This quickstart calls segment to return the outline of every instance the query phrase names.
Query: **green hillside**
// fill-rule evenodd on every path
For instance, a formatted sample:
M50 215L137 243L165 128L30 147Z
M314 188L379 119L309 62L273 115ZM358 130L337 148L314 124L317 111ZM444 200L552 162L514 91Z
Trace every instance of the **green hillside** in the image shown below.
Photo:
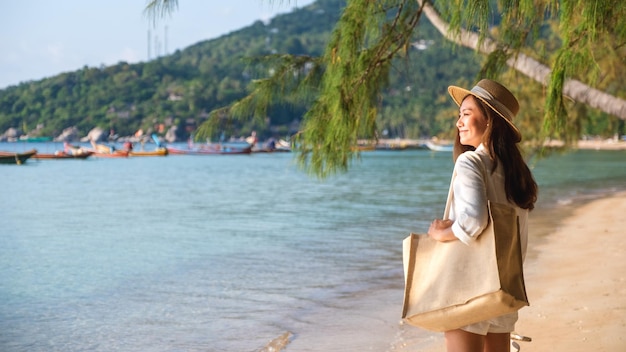
M57 136L66 128L75 126L82 137L95 127L114 130L120 136L132 135L138 130L164 132L176 125L177 140L185 140L204 119L211 110L224 106L246 95L249 83L254 79L270 74L270 67L249 66L247 58L279 53L321 55L331 32L339 17L345 0L319 0L311 5L274 18L268 24L259 21L247 27L216 39L201 42L167 56L143 63L131 64L122 62L109 67L85 67L76 71L0 90L0 134L10 128L31 131L39 126L38 135ZM452 127L450 119L437 119L445 110L448 117L455 116L450 101L445 98L446 86L462 79L473 81L479 69L479 58L467 49L455 49L448 43L423 19L407 57L396 62L380 111L379 122L381 136L414 138L446 132ZM228 135L244 135L255 129L262 139L272 136L282 137L294 132L307 106L291 107L276 106L271 109L264 124L251 122L247 125L233 126L222 132Z

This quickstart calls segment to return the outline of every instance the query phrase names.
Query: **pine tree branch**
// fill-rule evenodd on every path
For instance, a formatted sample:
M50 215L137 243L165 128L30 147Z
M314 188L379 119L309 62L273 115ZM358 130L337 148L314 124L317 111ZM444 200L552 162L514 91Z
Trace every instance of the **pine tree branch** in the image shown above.
M563 85L562 94L574 100L624 120L626 120L626 100L614 96L589 86L584 83L574 79L564 79ZM494 41L488 38L482 38L476 33L461 28L458 35L452 33L449 24L444 21L436 10L428 1L422 0L416 0L423 8L424 13L437 30L447 39L463 46L467 47L484 54L488 54L498 49L498 44ZM534 59L520 52L516 52L514 56L507 60L508 65L523 74L545 86L549 86L549 81L552 71L549 67Z

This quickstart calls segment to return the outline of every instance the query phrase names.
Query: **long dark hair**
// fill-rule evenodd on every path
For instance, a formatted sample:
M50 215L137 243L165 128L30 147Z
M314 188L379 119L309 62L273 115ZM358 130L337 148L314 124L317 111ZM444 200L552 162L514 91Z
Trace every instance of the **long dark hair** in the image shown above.
M505 176L505 191L508 200L516 204L521 208L530 210L534 209L534 205L537 200L538 187L533 177L531 172L523 158L517 143L515 133L508 123L487 105L480 100L469 94L465 99L472 97L487 120L488 125L482 139L482 143L488 151L489 156L493 162L492 174L496 169L500 161L502 164ZM453 157L455 161L459 155L466 151L476 149L472 146L460 144L460 138L457 129L457 134L454 149Z

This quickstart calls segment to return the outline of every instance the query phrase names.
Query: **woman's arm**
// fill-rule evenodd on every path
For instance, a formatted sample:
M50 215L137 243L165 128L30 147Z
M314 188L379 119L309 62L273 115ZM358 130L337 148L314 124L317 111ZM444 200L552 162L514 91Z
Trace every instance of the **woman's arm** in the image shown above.
M475 152L466 152L458 157L455 167L456 176L453 182L454 195L453 204L455 216L450 229L456 238L468 245L479 236L488 223L487 193L482 171L484 167L480 158Z
M429 228L428 235L433 239L444 242L447 241L459 240L466 244L470 244L482 231L487 225L488 219L486 189L482 173L482 167L480 157L476 155L470 155L471 152L466 152L458 157L455 167L455 176L452 181L453 193L451 220L434 220Z

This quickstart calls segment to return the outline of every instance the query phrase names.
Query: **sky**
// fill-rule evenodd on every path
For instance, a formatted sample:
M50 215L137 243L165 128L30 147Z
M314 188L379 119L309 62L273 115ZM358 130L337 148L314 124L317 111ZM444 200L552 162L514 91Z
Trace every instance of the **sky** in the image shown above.
M85 66L96 67L114 65L121 61L132 63L147 61L149 52L148 42L150 42L150 57L154 58L157 50L162 55L172 53L201 41L215 38L250 25L258 20L267 20L280 13L287 13L296 7L304 7L315 0L178 0L179 7L169 16L159 19L156 24L142 13L148 0L0 0L0 89L26 81L37 80L62 73L81 69Z

